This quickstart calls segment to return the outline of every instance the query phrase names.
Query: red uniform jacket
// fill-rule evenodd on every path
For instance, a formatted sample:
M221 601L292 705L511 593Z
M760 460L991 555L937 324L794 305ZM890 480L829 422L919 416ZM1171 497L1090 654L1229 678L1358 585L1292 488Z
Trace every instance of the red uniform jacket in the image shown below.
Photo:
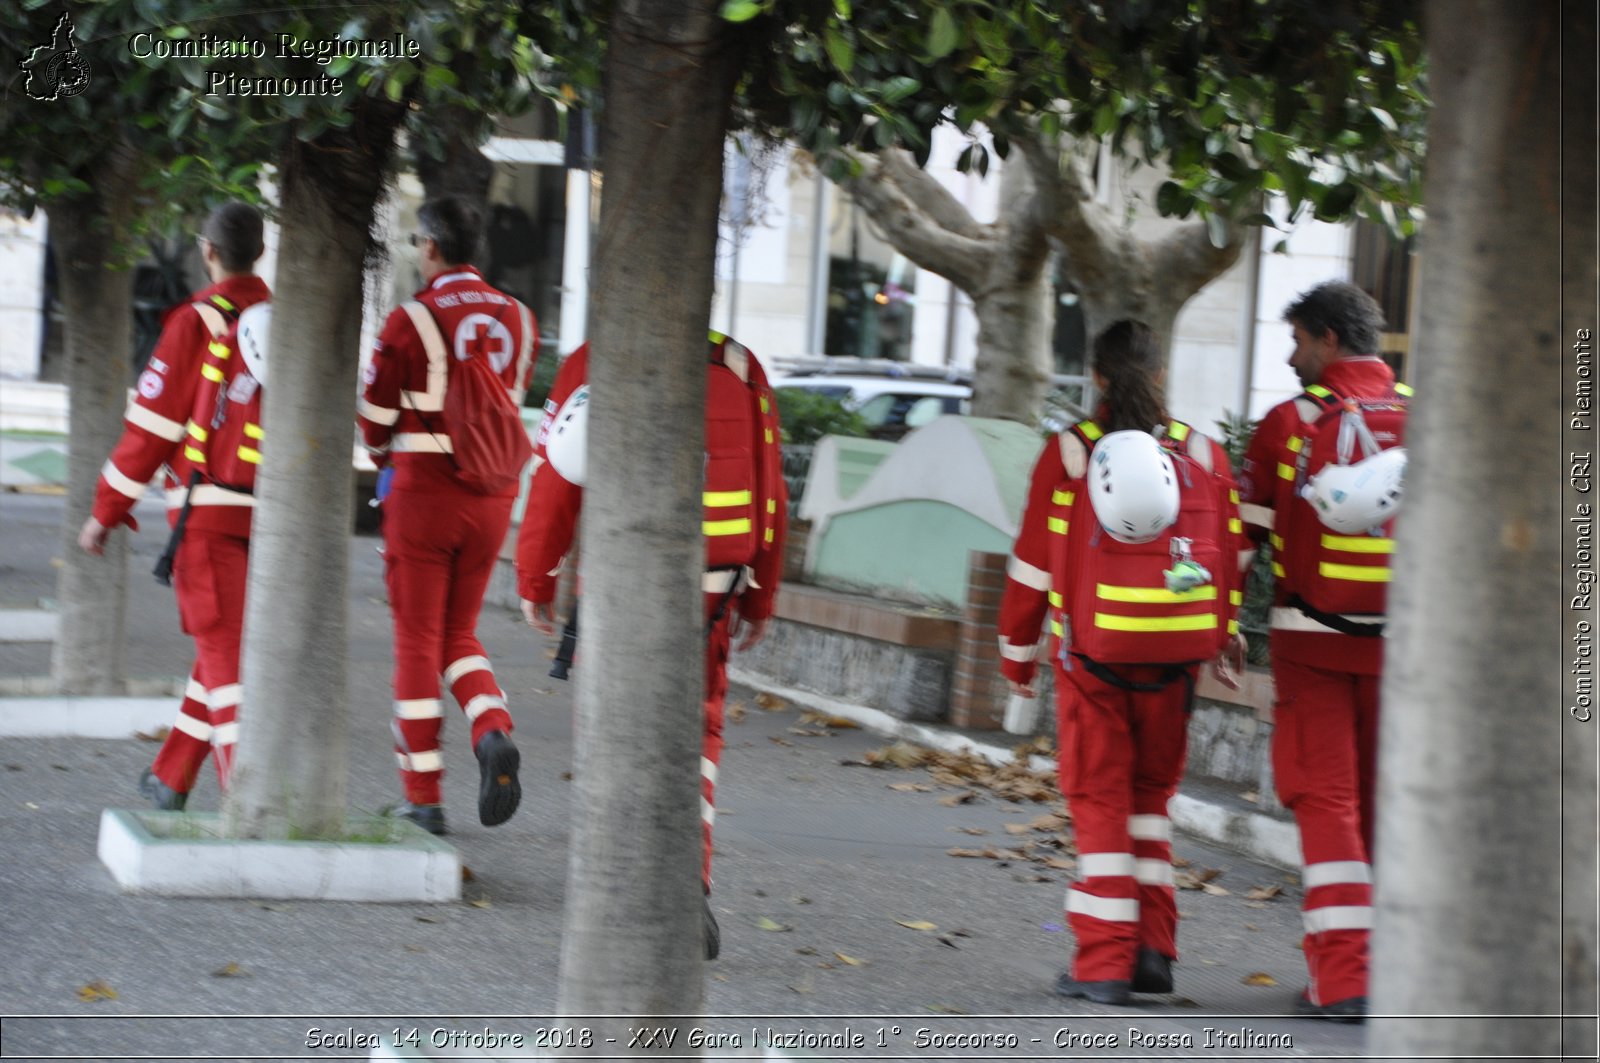
M203 375L210 345L220 342L194 305L197 301L233 314L270 297L266 284L256 275L229 277L194 294L191 300L168 311L161 336L125 413L125 430L103 469L96 488L93 516L108 528L124 523L137 527L130 511L158 470L165 466L169 523L175 521L185 499L187 485L196 466L191 454L197 450L191 427L208 425L215 411L215 390L202 400ZM249 495L217 489L201 476L208 489L196 492L188 528L248 536L253 500Z
M1240 471L1241 515L1248 534L1256 544L1275 538L1275 514L1288 512L1294 485L1294 456L1287 446L1322 411L1308 399L1296 398L1277 404L1261 419L1251 440ZM1287 604L1280 585L1272 613L1271 643L1275 656L1326 669L1369 675L1381 672L1382 638L1346 635L1321 627ZM1338 395L1356 397L1383 395L1394 386L1394 374L1380 357L1340 358L1325 369L1320 384ZM1275 575L1283 576L1281 568L1274 562Z
M407 303L389 313L364 374L364 390L358 405L358 422L366 444L379 462L392 461L395 466L394 489L458 492L469 490L455 479L451 443L443 415L445 391L456 361L483 352L519 407L540 345L536 323L528 307L488 285L474 267L466 266L435 277L414 299L429 310L443 341L442 357L431 360ZM515 495L515 483L505 493Z
M1012 554L1008 560L1006 582L998 625L1002 673L1007 679L1027 685L1035 676L1041 629L1047 612L1054 610L1048 647L1051 657L1061 653L1060 641L1071 625L1063 611L1072 598L1072 581L1084 574L1067 571L1068 534L1092 534L1093 527L1072 528L1068 520L1074 496L1089 489L1086 476L1070 477L1063 461L1059 439L1053 436L1045 445L1031 474L1029 491ZM1226 556L1233 557L1244 544L1236 509L1238 498L1226 453L1214 440L1205 439L1211 449L1210 462L1226 512L1228 533L1222 544ZM1242 595L1231 593L1226 612L1229 634L1237 631L1237 610Z
M548 430L560 406L587 378L588 344L576 349L561 366L545 408L545 417L535 441L534 469L525 515L519 532L516 557L519 597L543 604L554 600L557 574L571 547L582 500L582 488L564 480L544 458ZM742 561L751 570L736 603L739 615L752 621L770 616L781 575L787 516L787 492L781 475L771 475L759 486L768 496L755 502L767 513L765 532L755 538L754 555ZM781 471L776 404L759 363L752 354L748 359L749 381L754 386L764 419L763 453L751 464ZM708 492L720 488L707 484Z

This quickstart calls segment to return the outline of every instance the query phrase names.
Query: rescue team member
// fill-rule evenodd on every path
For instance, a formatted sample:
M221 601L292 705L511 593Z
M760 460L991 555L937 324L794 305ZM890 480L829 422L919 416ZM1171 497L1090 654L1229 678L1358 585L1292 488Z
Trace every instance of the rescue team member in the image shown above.
M715 785L723 746L724 702L728 686L726 667L733 639L741 652L755 647L764 636L779 583L787 521L787 493L781 467L781 440L775 399L755 354L733 339L711 333L706 415L706 478L703 490L706 567L702 582L707 620L702 758L703 887L710 897ZM555 379L536 444L535 470L517 546L518 590L525 618L541 634L554 635L553 602L558 571L571 548L582 499L585 459L588 348L585 344L567 358ZM707 959L715 959L720 949L720 933L707 898L703 906Z
M1381 615L1364 617L1363 634L1342 633L1291 605L1282 562L1286 553L1314 546L1283 539L1292 507L1309 505L1296 496L1296 460L1306 429L1341 397L1382 397L1408 393L1377 353L1384 316L1372 297L1349 283L1330 281L1303 293L1285 312L1295 343L1289 362L1307 392L1273 407L1259 422L1241 467L1242 519L1255 543L1271 539L1278 582L1269 635L1276 692L1272 754L1278 797L1296 815L1304 861L1304 951L1310 976L1309 988L1297 1004L1298 1013L1346 1022L1363 1022L1366 1012L1369 931L1371 924L1375 768L1382 656ZM1392 545L1392 539L1371 540L1372 546Z
M395 812L437 835L447 831L440 786L443 774L441 678L470 722L470 740L480 767L479 820L490 827L507 821L520 803L519 752L511 739L512 719L475 628L495 558L507 535L517 484L495 494L480 494L457 479L444 401L457 366L466 358L485 355L519 407L539 347L535 321L527 306L488 285L475 267L464 264L478 242L482 221L475 209L461 199L444 196L419 207L416 245L425 288L388 316L364 375L364 391L358 406L358 424L377 461L395 468L382 523L386 577L395 630L394 733L405 802Z
M1237 630L1236 568L1242 539L1229 463L1220 445L1166 414L1161 389L1164 373L1159 339L1145 324L1124 320L1112 325L1094 341L1094 379L1105 398L1095 415L1047 442L1033 470L1027 502L1009 565L999 624L1001 668L1014 694L1032 698L1041 625L1049 613L1058 721L1058 776L1076 828L1080 878L1067 893L1065 908L1078 945L1072 968L1056 981L1057 994L1125 1005L1133 993L1171 992L1177 916L1171 860L1169 804L1178 787L1185 759L1187 719L1199 666L1228 646L1242 662L1243 644Z
M184 537L172 562L181 626L195 641L196 657L178 715L152 766L141 776L140 789L158 809L182 810L208 752L215 748L219 784L226 791L238 732L239 656L253 499L247 484L218 482L209 472L210 427L217 408L218 387L228 369L239 364L225 340L241 312L270 298L267 286L252 270L264 250L262 214L243 202L229 202L210 213L198 243L211 284L168 312L159 338L125 413L125 429L98 479L93 509L77 537L82 550L101 555L111 530L122 524L138 530L131 509L163 466L169 522L174 524L188 503Z

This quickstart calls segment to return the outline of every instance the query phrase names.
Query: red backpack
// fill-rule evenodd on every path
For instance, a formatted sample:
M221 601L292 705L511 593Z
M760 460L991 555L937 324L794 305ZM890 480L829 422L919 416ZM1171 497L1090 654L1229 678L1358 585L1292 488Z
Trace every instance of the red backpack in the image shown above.
M714 569L750 565L763 548L771 548L777 518L775 485L781 481L781 450L778 444L776 414L768 397L764 373L748 348L715 332L711 337L710 365L708 370L703 527L707 544L707 567Z
M1213 472L1212 441L1180 421L1171 422L1162 441L1179 479L1179 510L1176 522L1150 542L1130 545L1113 537L1102 528L1091 505L1085 474L1093 457L1093 447L1103 433L1093 421L1082 421L1061 436L1062 457L1071 482L1066 547L1055 560L1052 585L1070 588L1070 600L1062 603L1072 627L1062 638L1068 649L1093 669L1095 664L1191 664L1211 659L1223 648L1228 638L1229 595L1236 582L1224 499ZM1187 556L1210 572L1211 582L1183 591L1168 590L1165 574L1185 554L1173 541L1188 540Z
M1383 451L1403 444L1410 388L1400 384L1374 397L1342 397L1319 385L1305 394L1322 412L1288 441L1284 464L1294 467L1293 489L1279 549L1281 556L1283 590L1292 606L1325 625L1350 634L1379 635L1391 575L1390 560L1394 550L1393 519L1366 535L1342 535L1324 526L1300 491L1311 477L1331 463L1352 463L1363 458L1353 420L1360 420Z
M505 385L481 351L459 358L448 376L442 411L445 428L449 435L457 480L470 490L487 495L498 495L515 486L534 451L517 407ZM428 354L431 373L436 362L442 368L447 353L442 334L426 303L411 302L404 305ZM414 313L411 308L420 307L423 314Z

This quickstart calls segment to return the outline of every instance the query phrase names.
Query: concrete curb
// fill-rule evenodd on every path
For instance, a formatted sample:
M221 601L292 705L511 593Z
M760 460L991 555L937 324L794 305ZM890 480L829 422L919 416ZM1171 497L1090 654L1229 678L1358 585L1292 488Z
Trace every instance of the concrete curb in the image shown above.
M52 642L57 639L59 628L59 615L52 611L40 610L0 610L0 642Z
M177 705L172 697L0 697L0 738L43 738L66 737L123 739L134 737L136 732L152 733L171 724L177 712Z
M1179 792L1169 812L1174 826L1186 834L1222 845L1287 870L1299 870L1301 862L1297 830L1294 824L1265 814L1241 811ZM767 691L794 704L848 719L876 733L952 753L969 753L996 765L1013 763L1013 749L982 742L938 727L898 719L882 711L803 690L775 685L760 675L730 665L728 672L730 681L754 689ZM1029 769L1054 772L1056 766L1051 757L1030 756Z

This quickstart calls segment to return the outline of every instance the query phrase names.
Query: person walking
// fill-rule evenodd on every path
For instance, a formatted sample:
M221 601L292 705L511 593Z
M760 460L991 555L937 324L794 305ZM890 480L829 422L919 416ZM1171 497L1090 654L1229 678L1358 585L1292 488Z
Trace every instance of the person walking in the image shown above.
M1300 1014L1343 1022L1363 1022L1367 1010L1368 942L1372 918L1372 868L1376 750L1386 591L1393 551L1392 516L1381 515L1399 496L1367 494L1376 508L1343 530L1324 524L1305 495L1345 423L1357 437L1356 420L1383 451L1399 444L1409 392L1377 354L1383 315L1373 298L1348 282L1329 282L1303 293L1285 312L1294 343L1289 361L1305 392L1268 410L1252 436L1240 471L1241 515L1252 541L1272 544L1275 591L1270 617L1270 643L1276 694L1271 752L1278 797L1297 819L1304 862L1303 943L1310 983L1295 1007ZM1360 489L1344 494L1344 505L1360 504L1364 497Z
M787 494L781 466L781 439L776 402L759 361L748 348L715 331L710 336L706 413L706 478L703 489L706 565L702 580L706 625L703 733L701 765L704 911L706 958L717 958L721 934L709 904L715 788L723 743L724 703L728 687L726 667L730 649L750 650L763 639L780 581L787 524ZM570 354L558 372L536 442L536 464L516 551L518 590L526 620L543 635L555 634L553 607L558 573L573 544L587 470L586 451L588 344Z
M480 768L479 822L493 827L512 817L520 801L520 754L510 736L514 723L475 628L498 550L506 538L517 487L515 479L490 487L462 474L461 461L468 444L466 427L448 414L450 390L466 393L472 358L484 362L515 405L520 406L540 344L534 315L524 304L490 286L467 260L479 241L481 218L463 199L446 197L425 202L418 210L418 230L412 240L426 286L387 317L364 375L357 422L374 459L395 469L383 507L385 573L394 625L393 731L404 800L395 813L438 835L448 830L441 797L443 709L441 679L470 723L470 741Z
M79 530L78 545L88 553L101 555L109 536L120 524L138 530L131 511L157 473L163 469L169 525L183 529L167 556L183 630L195 640L196 656L176 718L152 765L141 775L140 790L159 810L183 810L206 757L214 750L219 784L226 791L238 732L239 656L253 497L248 483L217 480L209 462L220 385L241 360L233 357L232 333L241 314L269 299L269 288L253 271L264 250L262 215L247 203L229 202L212 211L203 226L198 244L210 284L167 312L161 334L125 412L125 428L98 478L92 511ZM258 398L250 422L260 428Z
M1164 373L1158 336L1145 325L1125 319L1110 326L1094 342L1093 380L1104 397L1094 416L1049 439L1033 469L1027 501L1007 572L999 624L1001 670L1015 695L1035 697L1041 626L1050 617L1048 646L1057 705L1059 780L1075 827L1080 877L1068 891L1064 909L1077 942L1073 965L1055 984L1058 995L1126 1005L1132 993L1166 993L1173 989L1172 965L1178 954L1168 809L1184 768L1188 715L1200 666L1230 646L1235 660L1244 654L1237 626L1240 530L1230 466L1219 444L1167 414L1161 389Z

